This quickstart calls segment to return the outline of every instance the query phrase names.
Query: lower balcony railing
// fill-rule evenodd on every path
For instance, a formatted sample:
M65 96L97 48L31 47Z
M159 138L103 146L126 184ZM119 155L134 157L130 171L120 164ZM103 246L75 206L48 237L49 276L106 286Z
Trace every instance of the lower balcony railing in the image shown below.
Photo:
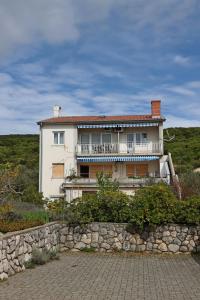
M136 177L129 178L131 177L117 178L116 179L119 183L120 186L127 185L144 184L157 183L162 181L168 183L168 179L167 176L165 177L149 176L151 177L140 177L134 176ZM81 178L74 180L65 182L65 185L75 186L90 185L97 186L97 179L95 178Z
M162 152L162 144L160 143L155 143L150 142L146 143L118 143L120 144L115 143L95 144L77 144L76 151L77 155L97 155L118 154L145 154L161 154Z

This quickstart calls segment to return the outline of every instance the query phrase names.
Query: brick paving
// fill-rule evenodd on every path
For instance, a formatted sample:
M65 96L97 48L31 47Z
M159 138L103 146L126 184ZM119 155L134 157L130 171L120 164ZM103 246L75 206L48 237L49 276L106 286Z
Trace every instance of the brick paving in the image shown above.
M30 300L35 299L40 300L88 299L117 299L156 300L163 300L168 299L181 300L200 299L200 257L183 255L164 256L120 254L66 253L61 255L60 260L51 262L43 266L40 266L11 277L6 281L0 283L0 300Z

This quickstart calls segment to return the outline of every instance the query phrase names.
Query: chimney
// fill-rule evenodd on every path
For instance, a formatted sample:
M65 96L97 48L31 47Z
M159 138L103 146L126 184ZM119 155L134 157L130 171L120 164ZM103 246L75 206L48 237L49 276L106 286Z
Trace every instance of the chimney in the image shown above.
M161 100L152 100L151 103L151 110L152 118L160 118L161 116L160 105L161 107Z
M57 105L54 105L53 110L53 115L55 118L60 117L61 107Z

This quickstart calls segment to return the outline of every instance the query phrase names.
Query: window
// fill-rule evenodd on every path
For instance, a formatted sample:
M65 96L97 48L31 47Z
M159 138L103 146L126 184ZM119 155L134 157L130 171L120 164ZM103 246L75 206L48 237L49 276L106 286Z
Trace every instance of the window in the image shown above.
M64 164L62 163L56 163L52 164L52 178L64 178Z
M140 144L141 142L141 134L140 133L136 133L136 144Z
M81 144L89 144L89 134L82 134L81 137Z
M80 177L87 178L89 178L89 166L87 165L80 165Z
M102 144L110 144L111 142L111 134L107 133L106 134L102 134Z
M92 144L100 144L101 142L101 135L98 133L92 133Z
M145 144L147 141L147 133L142 133L142 140Z
M63 145L64 143L64 132L58 132L60 131L52 133L54 134L54 144L59 145Z

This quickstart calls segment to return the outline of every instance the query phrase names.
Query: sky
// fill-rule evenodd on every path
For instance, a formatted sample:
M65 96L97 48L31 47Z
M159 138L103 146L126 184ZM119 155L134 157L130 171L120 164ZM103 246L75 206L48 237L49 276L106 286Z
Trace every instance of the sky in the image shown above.
M162 99L162 113L167 119L164 127L183 127L200 126L200 0L41 0L0 0L0 134L23 133L38 133L37 121L47 118L52 116L52 109L55 104L62 106L62 115L94 115L145 114L150 113L150 100L155 99Z

